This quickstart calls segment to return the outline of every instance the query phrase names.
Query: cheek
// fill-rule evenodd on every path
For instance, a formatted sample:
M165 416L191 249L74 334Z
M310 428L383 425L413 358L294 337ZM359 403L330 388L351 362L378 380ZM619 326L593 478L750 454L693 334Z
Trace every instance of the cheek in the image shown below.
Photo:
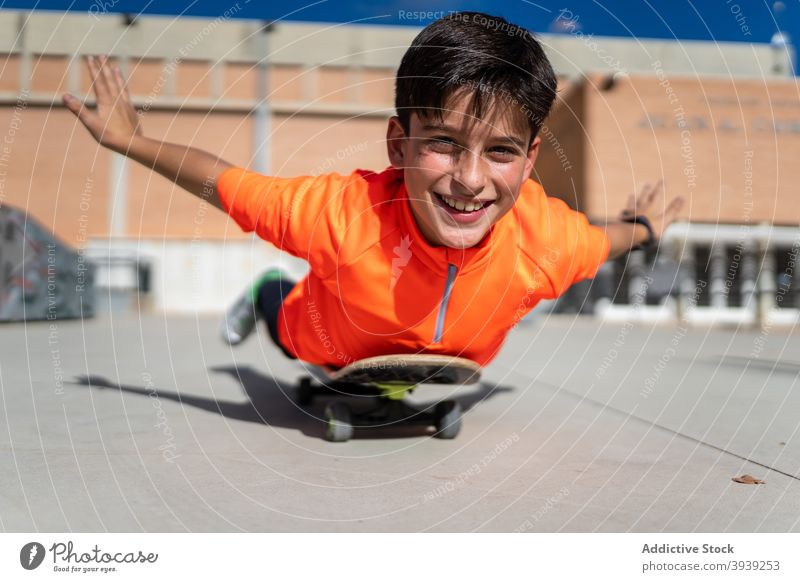
M506 210L513 206L522 184L526 178L523 163L510 163L496 169L494 184L500 201L500 208Z
M442 176L450 173L451 167L448 156L439 155L425 152L420 152L414 158L415 162L413 168L407 168L407 182L411 182L418 188L426 189L442 178Z
M426 173L431 176L435 175L440 176L442 173L450 170L452 165L452 157L439 153L420 151L415 158L418 166L422 172Z

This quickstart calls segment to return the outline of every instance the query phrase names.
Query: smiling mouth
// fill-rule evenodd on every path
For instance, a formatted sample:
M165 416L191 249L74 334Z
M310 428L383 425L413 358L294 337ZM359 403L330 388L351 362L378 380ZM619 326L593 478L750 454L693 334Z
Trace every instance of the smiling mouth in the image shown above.
M467 214L485 209L492 205L495 201L494 200L488 201L481 201L467 202L444 196L438 193L434 192L435 197L452 209L461 213Z

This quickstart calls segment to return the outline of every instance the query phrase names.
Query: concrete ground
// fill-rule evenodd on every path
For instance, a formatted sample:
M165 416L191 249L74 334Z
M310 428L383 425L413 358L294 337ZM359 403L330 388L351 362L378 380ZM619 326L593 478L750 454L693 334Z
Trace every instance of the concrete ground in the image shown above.
M322 401L305 411L292 402L293 387L304 368L282 357L264 334L233 350L217 341L217 318L118 317L85 321L0 325L0 531L19 531L503 531L772 532L800 531L799 338L789 330L683 329L559 317L523 322L510 336L500 356L486 369L482 385L458 389L432 386L419 389L412 399L426 403L454 392L466 410L461 435L450 442L403 430L361 435L346 444L323 440ZM732 478L747 473L766 482L761 485L735 483Z

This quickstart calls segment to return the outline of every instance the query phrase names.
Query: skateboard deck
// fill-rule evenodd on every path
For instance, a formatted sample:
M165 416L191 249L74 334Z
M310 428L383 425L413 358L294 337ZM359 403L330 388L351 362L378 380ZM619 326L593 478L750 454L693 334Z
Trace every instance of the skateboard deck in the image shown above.
M468 359L441 355L400 354L394 355L377 356L356 361L341 369L335 369L323 366L319 368L328 380L340 383L359 384L445 384L454 385L473 384L479 382L482 368L476 363Z
M356 361L343 368L337 369L324 366L310 366L321 385L316 387L309 377L302 378L298 387L297 400L301 406L310 406L316 395L325 395L335 398L364 395L376 398L377 405L365 411L357 411L341 401L331 403L325 408L326 438L334 442L343 442L352 438L354 427L382 427L392 424L414 424L434 427L436 438L453 439L460 430L462 409L457 399L438 402L434 407L418 408L404 401L405 396L421 384L467 385L479 382L481 374L481 365L468 359L439 355L396 354L368 358Z

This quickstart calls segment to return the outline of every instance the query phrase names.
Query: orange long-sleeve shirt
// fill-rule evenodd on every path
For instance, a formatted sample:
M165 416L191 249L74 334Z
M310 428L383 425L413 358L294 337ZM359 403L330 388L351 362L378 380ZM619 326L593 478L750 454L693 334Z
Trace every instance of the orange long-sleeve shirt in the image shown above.
M230 168L221 175L216 186L224 209L244 231L251 232L310 263L310 273L286 296L278 318L279 340L296 357L310 363L341 367L357 359L386 354L421 353L456 355L486 365L494 358L511 328L542 299L559 297L572 283L594 276L609 254L609 242L603 229L590 225L584 215L570 209L562 200L547 197L538 182L526 180L514 208L500 219L478 246L463 250L430 245L417 226L406 194L402 171L390 168L380 173L358 170L347 176L328 174L316 177L278 178L264 176L241 168Z

